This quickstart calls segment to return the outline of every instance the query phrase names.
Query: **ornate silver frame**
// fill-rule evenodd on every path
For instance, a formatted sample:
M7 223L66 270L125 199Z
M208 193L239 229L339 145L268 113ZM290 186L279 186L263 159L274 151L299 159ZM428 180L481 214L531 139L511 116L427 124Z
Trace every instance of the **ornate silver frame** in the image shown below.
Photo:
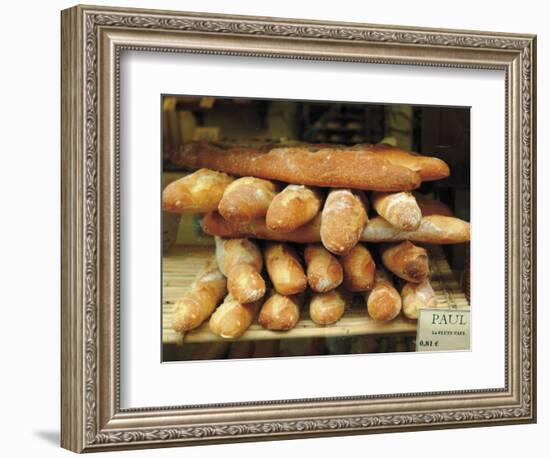
M264 440L534 422L536 417L536 222L535 89L536 36L526 35L357 24L145 10L79 6L62 11L62 408L61 445L76 452L258 440ZM177 52L454 67L504 70L506 75L506 191L506 339L505 388L449 392L293 400L235 404L122 410L119 405L118 340L118 69L120 52L126 49L160 52Z

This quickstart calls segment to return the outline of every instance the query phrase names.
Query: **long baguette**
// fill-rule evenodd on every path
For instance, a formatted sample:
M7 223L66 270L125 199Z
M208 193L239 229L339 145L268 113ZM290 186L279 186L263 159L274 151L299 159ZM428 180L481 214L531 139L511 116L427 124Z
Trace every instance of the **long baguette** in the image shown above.
M304 250L304 256L307 267L307 275L308 283L312 290L316 292L327 292L339 286L343 280L343 271L342 266L337 258L329 252L320 244L308 244Z
M382 261L385 267L399 277L410 282L419 283L425 280L429 274L429 262L427 252L425 248L415 245L409 241L405 241L398 244L393 244L383 245L380 249Z
M341 258L341 261L344 272L344 286L348 291L355 292L366 291L372 289L374 282L376 267L375 261L367 247L362 244L358 244L345 256Z
M265 216L269 206L276 194L277 189L275 184L269 181L253 177L244 177L236 180L229 185L225 190L222 198L219 203L218 208L219 213L228 221L239 221L256 219Z
M263 263L262 255L258 246L252 241L245 238L227 239L215 237L216 249L216 256L218 265L221 271L228 279L227 286L228 290L239 302L244 303L252 302L260 299L265 294L266 288L265 282L260 273L262 269Z
M242 304L229 293L222 303L212 315L209 321L209 329L215 334L223 338L231 339L240 337L248 328L251 324L261 304L261 300L245 304Z
M367 310L369 315L374 321L381 322L387 322L393 320L400 312L402 308L402 300L400 295L394 286L387 272L382 268L378 268L376 272L375 283L373 289L369 292L365 293L365 299L367 302Z
M322 325L327 325L332 324L339 320L344 315L346 304L346 298L343 292L337 289L324 293L314 293L311 298L309 306L310 319L317 324Z
M370 220L361 237L361 240L367 242L384 242L409 240L415 242L442 244L454 244L466 242L470 240L470 223L454 217L435 215L431 215L422 218L420 225L415 231L401 231L393 226L381 217L376 217Z
M372 204L377 213L397 228L401 230L409 231L417 229L420 224L423 215L415 198L412 193L408 192L390 193L380 193L376 192L371 195Z
M421 180L418 170L422 170L432 164L432 160L441 163L439 159L418 156L402 151L395 155L388 154L388 147L377 145L362 145L356 149L340 146L315 145L273 148L267 152L252 148L235 148L223 149L204 142L187 144L173 155L173 161L178 164L194 168L206 167L240 176L250 176L312 186L344 188L385 191L396 191L411 190L420 186Z
M327 250L336 255L344 255L350 251L358 242L362 232L368 222L365 197L356 191L354 192L348 189L336 189L329 192L321 214L321 219L320 236L323 244Z
M311 221L320 211L323 200L320 190L306 186L290 184L282 191L274 197L269 206L266 216L266 226L272 230L283 232L290 232Z
M470 224L458 218L438 215L432 215L423 218L418 229L414 231L401 231L393 226L381 217L376 217L371 219L361 234L360 241L377 243L378 242L391 242L407 240L414 242L441 244L455 244L470 241ZM309 223L289 233L285 233L269 230L262 219L248 222L236 223L226 222L216 211L205 215L202 222L202 228L207 234L228 237L248 237L268 240L285 241L300 243L314 243L321 241L320 234L321 216L319 215Z
M208 262L203 271L199 274L189 290L176 303L173 318L172 328L177 332L189 331L197 327L210 316L227 292L226 285L226 279L216 265L214 258Z
M224 173L206 169L200 169L191 174L177 180L167 185L164 189L162 195L163 210L176 213L205 213L213 211L217 208L220 201L226 188L233 180L233 178Z
M290 296L284 296L277 293L273 293L262 306L258 319L259 324L265 329L274 330L288 330L294 328L299 320L301 307L304 299L304 293Z
M282 243L270 243L265 246L264 252L266 267L267 271L275 289L279 294L286 295L291 295L303 292L307 286L307 279L302 266L294 250L288 244Z
M417 172L422 181L430 181L442 179L448 177L450 174L449 166L442 160L434 157L422 156L416 153L409 152L387 144L369 145L359 144L351 148L361 151L366 150L376 157L382 157L387 160L392 164L405 167L412 171Z

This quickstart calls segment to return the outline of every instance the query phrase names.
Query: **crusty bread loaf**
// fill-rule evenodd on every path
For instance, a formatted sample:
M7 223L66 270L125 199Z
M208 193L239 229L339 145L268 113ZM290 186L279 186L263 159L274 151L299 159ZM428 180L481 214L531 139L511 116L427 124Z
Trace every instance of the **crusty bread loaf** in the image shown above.
M302 266L294 250L288 244L280 243L270 243L265 246L264 252L266 267L267 271L275 289L278 293L286 296L301 293L306 289L307 283L307 279Z
M307 267L307 277L308 283L312 290L316 292L327 292L339 286L343 280L343 270L341 265L337 258L329 252L320 244L308 244L304 250L304 256Z
M415 192L413 194L421 210L423 216L439 215L444 216L454 216L452 210L448 206L441 202L421 193Z
M425 280L429 274L429 261L426 249L415 245L409 241L405 241L397 244L384 244L380 247L381 257L382 261L386 268L392 272L397 276L407 281L419 283Z
M346 296L339 288L325 293L313 293L310 300L309 309L310 319L317 324L322 325L328 325L337 322L344 314L346 306Z
M397 317L401 310L402 306L401 296L395 288L390 277L384 269L379 267L376 271L375 282L373 289L369 292L365 293L365 299L367 303L367 310L369 315L374 321L381 322L387 322L392 320Z
M226 279L216 265L214 258L208 262L203 271L199 274L189 290L184 294L182 298L176 301L172 326L176 332L188 331L196 328L211 315L215 308L221 301L227 292L226 285Z
M228 277L227 284L227 289L239 302L244 303L253 302L263 297L265 293L266 289L265 281L258 270L252 264L238 264L232 268Z
M227 186L233 181L233 178L224 173L219 172L207 169L200 169L191 174L177 180L167 185L162 194L163 210L170 212L181 213L205 213L216 210Z
M370 252L364 244L358 244L347 254L341 258L341 261L344 273L344 286L348 291L355 292L367 291L373 288L374 282L376 266L375 262Z
M320 211L323 200L322 193L318 189L300 185L290 184L278 194L272 200L267 211L266 218L266 224L269 229L281 232L290 232L311 221Z
M252 241L244 238L230 239L224 239L220 237L215 237L216 249L216 257L218 265L222 273L228 278L227 287L232 296L242 303L254 302L264 296L266 289L265 282L261 275L263 263L261 251L257 245Z
M436 294L428 278L420 283L407 282L403 287L401 293L404 316L410 319L417 319L419 314L419 310L423 308L437 308Z
M312 186L388 191L399 191L415 189L420 185L421 179L418 173L409 167L422 170L432 164L433 160L440 164L440 159L421 157L400 150L396 155L386 155L388 148L380 145L362 145L355 149L342 146L318 145L305 145L274 148L266 152L260 149L246 148L236 148L223 149L203 142L187 144L173 155L172 162L194 168L207 167L240 176L250 176ZM399 165L400 160L406 165Z
M265 220L261 219L243 222L229 222L222 217L218 212L212 212L205 215L202 221L202 230L208 234L226 237L246 237L269 240L280 241L285 241L301 243L320 242L320 236L321 214L318 214L313 220L293 231L287 233L270 230L266 225Z
M405 167L412 171L417 172L422 181L432 181L442 179L448 177L450 173L449 167L443 160L434 157L422 156L416 153L409 152L393 146L385 144L371 145L358 144L351 148L361 151L367 150L375 157L382 157L387 160L392 164ZM406 190L404 187L401 191Z
M273 293L262 306L258 319L259 324L265 329L274 330L288 330L294 328L300 317L300 311L304 298L304 293L290 296L284 296L277 293Z
M350 251L358 242L362 232L367 224L368 220L364 197L357 192L353 192L348 189L339 189L330 191L325 202L321 215L320 237L323 244L332 254L343 255Z
M453 244L466 242L470 240L470 224L458 218L434 215L422 218L419 228L414 231L401 231L393 226L380 216L370 219L359 240L366 242L387 242L409 240L415 242L442 244ZM261 220L239 223L228 223L216 211L205 215L202 224L203 230L210 235L217 235L227 237L248 237L261 239L302 243L312 243L320 241L321 214L317 216L309 223L289 233L282 233L270 230L266 227L265 222Z
M258 301L244 304L241 303L230 294L228 294L221 305L217 308L210 318L209 325L211 332L223 338L232 339L240 337L250 326L262 302Z
M360 237L362 241L371 242L384 242L408 240L415 242L442 244L454 244L466 242L470 240L470 225L469 223L457 218L438 215L431 215L422 218L420 225L415 231L401 231L393 226L381 217L372 218Z
M372 204L377 213L398 229L406 231L411 231L417 229L420 224L422 218L422 214L420 209L413 194L409 192L385 193L374 192L371 196Z
M276 194L277 188L275 184L267 180L251 177L244 177L238 179L233 182L226 188L218 206L219 213L228 221L244 221L251 220L265 216L269 206Z

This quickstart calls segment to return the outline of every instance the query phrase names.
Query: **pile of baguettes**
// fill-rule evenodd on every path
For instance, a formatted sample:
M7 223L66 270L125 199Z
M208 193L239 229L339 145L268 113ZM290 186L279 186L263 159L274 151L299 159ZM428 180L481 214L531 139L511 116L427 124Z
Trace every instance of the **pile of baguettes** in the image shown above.
M181 213L203 213L202 228L207 233L216 237L216 264L208 266L197 278L188 292L176 304L172 328L179 332L195 329L208 319L210 331L224 338L236 338L243 334L257 316L260 325L269 330L289 330L297 324L304 301L308 303L310 319L320 325L331 325L342 317L352 294L364 294L369 316L375 321L386 322L398 316L401 311L407 318L416 319L420 308L436 306L435 294L429 280L429 261L426 249L413 243L444 244L467 242L470 237L470 224L454 217L447 206L412 191L424 181L446 178L450 172L446 163L436 158L422 156L385 145L357 145L352 147L306 144L282 147L266 146L257 148L241 147L226 148L205 143L190 143L183 148L172 160L197 171L168 185L163 192L163 207L165 211ZM369 219L369 201L373 216Z

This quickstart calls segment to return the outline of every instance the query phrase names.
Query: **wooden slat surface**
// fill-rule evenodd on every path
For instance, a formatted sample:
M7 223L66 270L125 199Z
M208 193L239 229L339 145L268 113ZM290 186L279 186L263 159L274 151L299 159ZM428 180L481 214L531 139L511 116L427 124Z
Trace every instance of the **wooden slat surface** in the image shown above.
M163 344L181 344L185 342L208 342L223 340L209 331L207 322L195 330L184 334L175 332L171 329L172 317L175 303L185 292L204 265L214 254L214 247L200 247L178 246L163 257ZM307 307L303 308L301 319L295 328L289 331L281 332L265 330L255 322L238 340L257 340L364 335L410 334L416 333L416 321L408 320L401 316L389 323L382 324L375 322L368 316L364 302L357 298L353 303L349 304L345 314L337 323L327 326L318 326L309 319ZM435 247L430 250L431 274L431 282L436 294L438 305L443 308L450 307L464 308L470 306L443 254L439 247Z

